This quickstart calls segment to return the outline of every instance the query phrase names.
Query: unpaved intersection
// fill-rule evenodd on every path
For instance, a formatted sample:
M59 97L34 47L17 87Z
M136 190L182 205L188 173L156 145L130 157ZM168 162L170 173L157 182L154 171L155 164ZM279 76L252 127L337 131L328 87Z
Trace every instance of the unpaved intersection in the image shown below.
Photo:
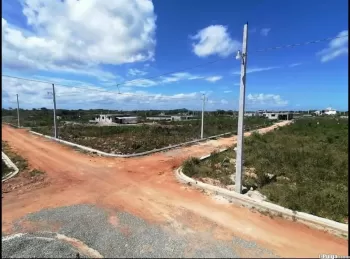
M50 184L28 192L14 191L3 195L2 204L3 208L2 221L3 233L8 234L27 232L40 233L44 231L63 234L78 239L104 256L135 257L190 256L231 257L268 257L276 255L284 257L317 257L321 254L347 254L347 240L335 237L318 230L311 229L301 224L277 218L273 219L230 204L219 204L199 191L178 183L175 178L173 172L187 157L205 155L217 149L233 144L234 138L224 138L145 157L127 159L98 157L80 153L69 147L31 134L24 130L15 129L8 126L2 126L2 138L22 156L27 159L30 165L46 172Z

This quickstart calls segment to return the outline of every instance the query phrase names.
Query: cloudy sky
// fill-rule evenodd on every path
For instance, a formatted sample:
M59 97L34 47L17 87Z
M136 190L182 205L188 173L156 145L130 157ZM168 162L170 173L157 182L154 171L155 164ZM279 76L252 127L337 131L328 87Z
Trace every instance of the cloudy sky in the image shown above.
M242 44L243 25L249 20L249 32L246 101L247 109L319 109L331 106L337 109L348 110L348 37L290 48L272 49L268 48L339 36L346 36L348 32L348 0L268 1L249 0L243 1L222 0L218 1L190 0L120 0L116 1L98 0L2 0L2 67L4 75L56 83L57 108L155 109L180 108L201 109L201 96L204 92L208 96L207 109L237 109L238 104L240 73L240 63L235 57ZM51 84L6 77L2 76L3 107L15 107L17 93L22 107L52 107Z

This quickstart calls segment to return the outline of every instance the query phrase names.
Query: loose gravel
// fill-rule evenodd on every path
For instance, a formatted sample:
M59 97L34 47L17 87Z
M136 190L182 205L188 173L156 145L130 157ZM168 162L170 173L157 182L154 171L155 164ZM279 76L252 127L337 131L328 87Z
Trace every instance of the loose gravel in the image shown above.
M164 225L152 224L123 211L107 211L92 205L76 205L51 209L46 209L35 213L29 214L15 223L14 228L16 233L28 232L28 226L36 226L35 231L12 239L7 236L2 237L2 257L11 258L25 257L60 258L75 258L78 252L81 258L93 257L86 249L57 238L57 233L79 240L86 247L95 250L104 257L114 258L119 257L177 258L181 257L212 258L239 258L243 250L245 256L256 257L276 257L272 252L260 247L256 243L233 237L232 242L213 239L209 229L207 233L201 233L193 231L178 231L173 227L174 222ZM115 219L112 223L111 216Z

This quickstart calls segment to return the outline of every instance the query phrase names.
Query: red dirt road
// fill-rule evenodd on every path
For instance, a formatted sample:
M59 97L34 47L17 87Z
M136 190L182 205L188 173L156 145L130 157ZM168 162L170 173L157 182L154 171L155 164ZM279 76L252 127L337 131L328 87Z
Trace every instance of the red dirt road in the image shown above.
M95 204L100 207L120 209L152 222L159 223L170 220L174 222L174 226L185 226L199 232L204 231L209 228L214 228L215 238L227 240L231 239L233 235L253 241L283 257L317 257L321 254L327 254L348 255L348 249L347 240L336 237L322 231L309 228L299 223L277 218L272 219L267 216L252 212L248 209L229 204L220 204L199 191L178 183L173 172L188 156L200 156L208 154L216 149L226 147L234 143L235 138L224 138L145 157L124 159L120 158L108 158L88 155L78 152L71 148L50 140L30 134L27 130L15 129L3 124L2 129L2 139L8 142L11 148L27 160L32 168L36 168L46 172L49 184L29 191L17 190L3 194L2 205L2 225L4 233L12 233L14 221L28 214L42 209L86 203ZM260 131L272 130L273 126Z

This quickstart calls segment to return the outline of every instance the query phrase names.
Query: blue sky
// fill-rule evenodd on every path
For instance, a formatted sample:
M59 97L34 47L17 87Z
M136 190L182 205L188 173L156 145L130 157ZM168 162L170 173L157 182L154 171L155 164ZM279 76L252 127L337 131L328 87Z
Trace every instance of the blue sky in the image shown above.
M2 0L2 64L3 74L52 82L56 83L58 108L64 108L153 109L180 108L201 109L201 93L206 93L208 97L207 109L238 109L240 62L235 59L236 51L241 48L243 25L249 21L248 56L246 100L247 110L258 109L296 110L303 109L323 109L329 106L341 110L348 110L348 36L324 42L291 48L258 52L257 50L332 37L348 35L348 4L347 0L269 1L256 1L162 0L87 1ZM3 107L14 106L15 94L19 94L22 107L52 107L52 101L48 93L52 85L3 77ZM188 70L187 68L217 60L218 62ZM118 94L117 83L122 94Z

